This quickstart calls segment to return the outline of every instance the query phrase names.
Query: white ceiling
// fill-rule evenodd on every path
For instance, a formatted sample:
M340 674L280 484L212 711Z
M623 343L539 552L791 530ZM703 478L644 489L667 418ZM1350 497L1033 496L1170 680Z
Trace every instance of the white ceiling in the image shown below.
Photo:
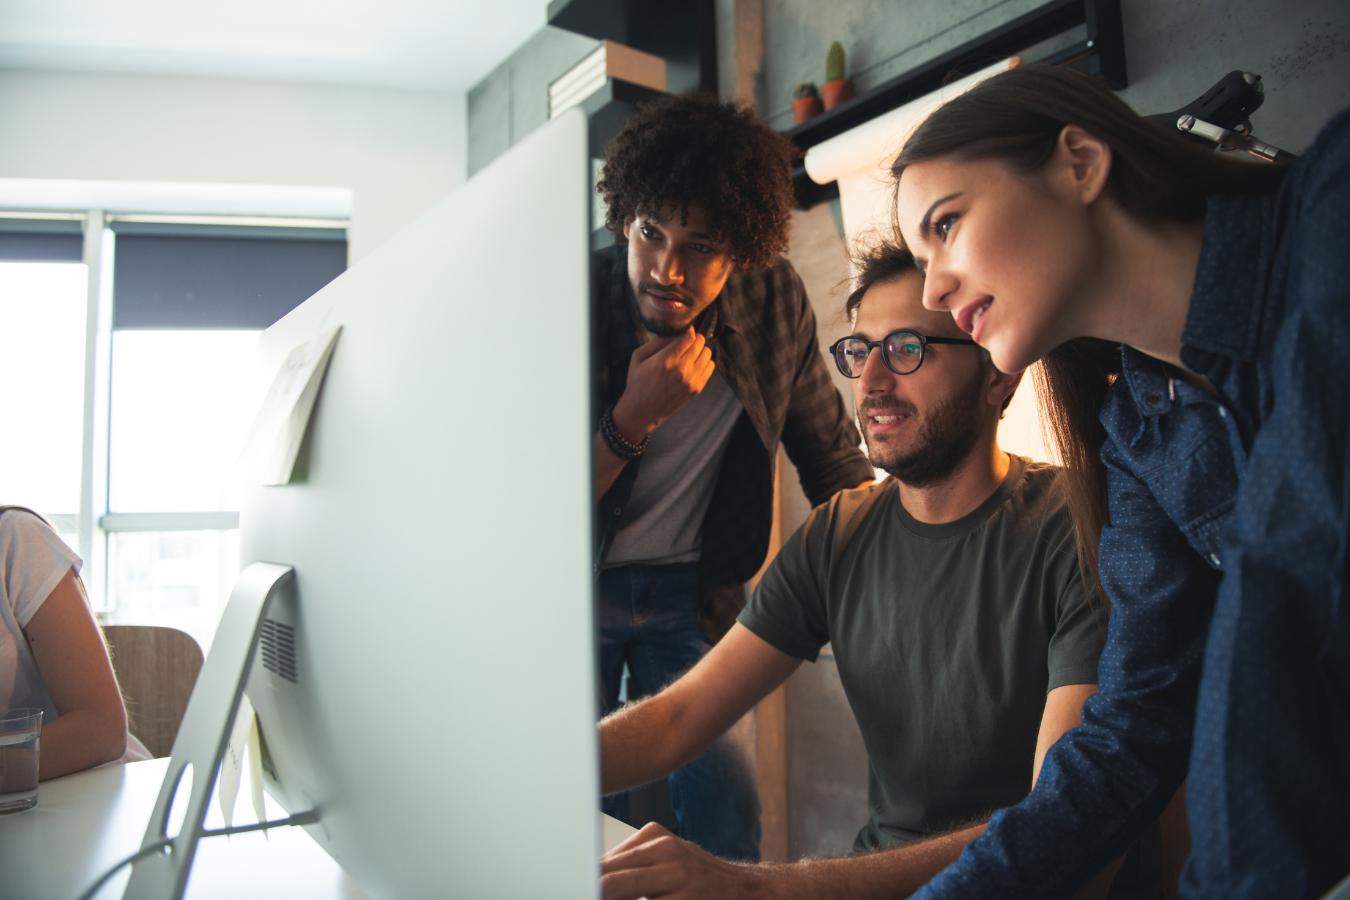
M545 24L547 0L139 0L0 0L0 67L167 74L330 83L465 92Z

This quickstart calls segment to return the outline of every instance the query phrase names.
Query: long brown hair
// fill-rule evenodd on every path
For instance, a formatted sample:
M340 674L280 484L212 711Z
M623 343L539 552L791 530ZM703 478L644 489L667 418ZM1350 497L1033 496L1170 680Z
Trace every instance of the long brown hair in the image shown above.
M1101 81L1068 68L1028 64L990 78L934 111L908 140L890 170L897 189L901 175L912 164L940 158L958 161L998 160L1020 175L1037 172L1049 161L1064 126L1078 125L1106 143L1113 153L1105 191L1122 209L1143 222L1195 222L1203 219L1208 196L1219 193L1265 193L1277 187L1285 168L1229 159L1141 118ZM1091 338L1071 340L1047 354L1037 372L1036 389L1049 421L1045 424L1065 465L1068 499L1075 526L1079 562L1086 584L1097 594L1097 553L1101 530L1108 518L1105 471L1099 457L1105 433L1097 417L1107 390L1119 373L1120 358L1117 345Z

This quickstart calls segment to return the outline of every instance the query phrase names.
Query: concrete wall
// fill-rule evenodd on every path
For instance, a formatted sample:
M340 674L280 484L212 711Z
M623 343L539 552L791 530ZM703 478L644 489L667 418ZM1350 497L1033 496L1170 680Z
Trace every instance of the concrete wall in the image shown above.
M547 25L469 91L467 102L468 131L467 150L467 168L471 176L548 119L548 85L598 46L598 41Z
M835 39L845 46L847 57L846 73L862 93L1043 4L1043 0L955 0L951 2L888 2L884 0L850 0L832 3L765 3L763 79L759 107L762 116L776 128L791 127L790 101L795 84L805 81L823 83L826 51Z
M0 177L336 187L350 189L353 195L350 256L354 262L465 180L465 97L456 94L195 78L0 70L0 122L4 123L4 140L0 142Z
M1159 0L1128 0L1123 6L1130 85L1121 95L1142 112L1159 112L1183 105L1232 68L1243 68L1263 74L1269 99L1256 118L1258 131L1297 149L1311 140L1326 111L1342 102L1346 57L1350 50L1350 5L1340 0L1292 0L1278 5L1249 0L1203 0L1182 4ZM789 127L791 90L798 81L822 81L825 52L832 40L840 40L848 52L848 72L861 92L903 73L1041 5L1042 0L915 0L898 5L892 0L838 0L827 5L794 0L716 0L720 87L724 97L737 96L738 72L751 87L742 99L753 100L762 117L774 127ZM597 45L594 40L546 26L470 91L468 99L468 171L475 172L547 119L547 85Z

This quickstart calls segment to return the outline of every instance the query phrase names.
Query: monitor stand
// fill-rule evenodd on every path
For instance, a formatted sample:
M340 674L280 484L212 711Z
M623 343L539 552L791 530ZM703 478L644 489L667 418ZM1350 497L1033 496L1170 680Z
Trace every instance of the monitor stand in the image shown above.
M204 826L208 806L251 670L262 622L270 603L283 592L294 591L294 570L288 566L254 562L241 573L229 600L191 696L173 746L172 757L139 851L132 860L132 871L124 896L154 900L183 897L199 838L213 833ZM181 827L170 837L170 814L181 787L190 791Z

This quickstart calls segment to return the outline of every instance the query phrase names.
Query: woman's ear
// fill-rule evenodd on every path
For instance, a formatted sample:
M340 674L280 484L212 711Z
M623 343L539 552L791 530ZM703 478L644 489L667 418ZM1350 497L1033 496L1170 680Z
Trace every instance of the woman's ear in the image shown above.
M1066 125L1059 134L1052 157L1052 164L1067 190L1084 205L1091 205L1103 194L1109 178L1112 161L1112 150L1108 144L1087 130L1075 125Z

